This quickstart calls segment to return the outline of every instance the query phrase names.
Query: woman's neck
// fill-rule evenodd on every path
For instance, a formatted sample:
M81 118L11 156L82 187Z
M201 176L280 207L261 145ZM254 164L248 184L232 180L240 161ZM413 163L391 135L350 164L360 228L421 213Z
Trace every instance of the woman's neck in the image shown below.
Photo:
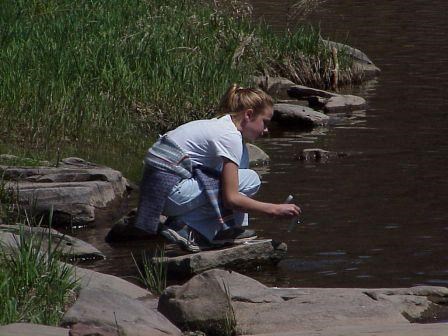
M237 129L237 130L241 132L242 130L242 121L241 114L234 115L230 114L232 122L233 122Z

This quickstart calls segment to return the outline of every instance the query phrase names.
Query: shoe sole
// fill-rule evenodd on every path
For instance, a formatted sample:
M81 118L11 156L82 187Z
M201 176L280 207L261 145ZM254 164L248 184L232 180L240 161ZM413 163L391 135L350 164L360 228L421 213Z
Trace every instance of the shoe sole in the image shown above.
M190 243L188 240L181 236L175 231L171 229L168 229L161 232L160 233L161 235L171 242L174 243L178 244L181 248L190 252L200 252L201 248L198 246Z
M215 240L214 240L210 243L213 244L220 245L231 244L243 244L247 241L250 241L255 239L259 237L256 235L253 236L245 238L235 239Z

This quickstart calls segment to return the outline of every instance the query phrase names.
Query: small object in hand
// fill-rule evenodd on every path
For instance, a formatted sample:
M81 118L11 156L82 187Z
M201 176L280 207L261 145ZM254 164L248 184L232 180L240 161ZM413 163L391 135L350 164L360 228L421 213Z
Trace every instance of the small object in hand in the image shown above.
M293 196L292 195L288 195L288 196L285 201L284 204L288 204L293 200Z
M288 227L287 232L292 232L295 228L297 225L301 223L299 218L298 217L294 217ZM286 204L290 203L293 199L293 196L289 194L284 203Z

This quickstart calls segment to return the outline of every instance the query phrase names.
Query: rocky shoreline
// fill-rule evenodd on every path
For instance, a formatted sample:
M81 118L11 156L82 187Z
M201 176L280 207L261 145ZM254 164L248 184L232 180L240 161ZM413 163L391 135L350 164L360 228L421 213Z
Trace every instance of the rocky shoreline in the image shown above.
M171 273L181 277L193 277L182 285L169 286L159 298L147 290L117 277L77 267L74 276L79 280L80 288L76 301L66 311L59 327L54 327L25 323L16 323L0 327L0 336L57 335L83 336L94 335L100 336L187 335L225 335L336 336L373 335L406 336L421 335L444 336L448 334L448 323L418 323L437 311L448 311L448 289L443 287L421 286L406 288L361 289L357 288L286 288L268 287L257 281L235 271L250 264L276 263L287 254L287 244L264 240L253 244L234 246L222 250L206 251L190 255L170 256L152 261L165 263ZM35 167L23 167L0 165L0 173L7 182L5 187L13 192L22 205L30 207L39 214L52 216L56 226L93 226L100 211L121 203L133 189L128 180L118 171L76 158L66 158L56 168L45 164ZM256 77L254 82L277 99L273 121L298 128L310 128L330 125L335 114L352 112L364 108L367 103L363 98L300 86L284 78ZM17 235L21 233L52 237L51 245L61 247L63 257L68 260L105 259L105 255L94 247L80 240L52 229L24 227L2 224L0 218L0 240L2 248L17 249L18 240ZM132 217L136 214L131 212L116 223L106 238L108 242L144 239L132 226ZM380 71L362 51L326 40L329 47L345 48L368 79ZM309 148L298 154L298 160L315 161L344 157L347 153L331 153L321 149ZM266 164L270 157L258 147L248 144L251 164Z
M426 311L448 304L448 289L443 287L421 286L406 288L382 289L302 288L287 288L267 287L255 280L238 273L226 270L214 269L197 275L181 286L169 286L158 299L148 291L119 278L76 267L76 276L80 279L81 287L77 300L65 313L60 327L50 327L33 324L17 323L0 327L0 336L52 335L86 336L91 335L103 336L120 335L134 336L153 335L292 335L334 336L339 335L386 335L401 336L410 335L441 336L448 333L448 323L419 324L415 323Z

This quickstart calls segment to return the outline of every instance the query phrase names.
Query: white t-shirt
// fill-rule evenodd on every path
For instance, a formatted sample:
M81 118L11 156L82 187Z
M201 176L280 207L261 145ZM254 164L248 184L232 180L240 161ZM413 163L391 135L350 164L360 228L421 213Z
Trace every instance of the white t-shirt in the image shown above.
M229 114L222 117L206 120L199 120L186 123L167 133L168 137L180 146L190 157L194 164L204 165L211 168L222 171L223 157L229 159L239 166L246 163L241 162L244 150L244 147L241 133L237 129ZM247 160L244 157L243 161Z

